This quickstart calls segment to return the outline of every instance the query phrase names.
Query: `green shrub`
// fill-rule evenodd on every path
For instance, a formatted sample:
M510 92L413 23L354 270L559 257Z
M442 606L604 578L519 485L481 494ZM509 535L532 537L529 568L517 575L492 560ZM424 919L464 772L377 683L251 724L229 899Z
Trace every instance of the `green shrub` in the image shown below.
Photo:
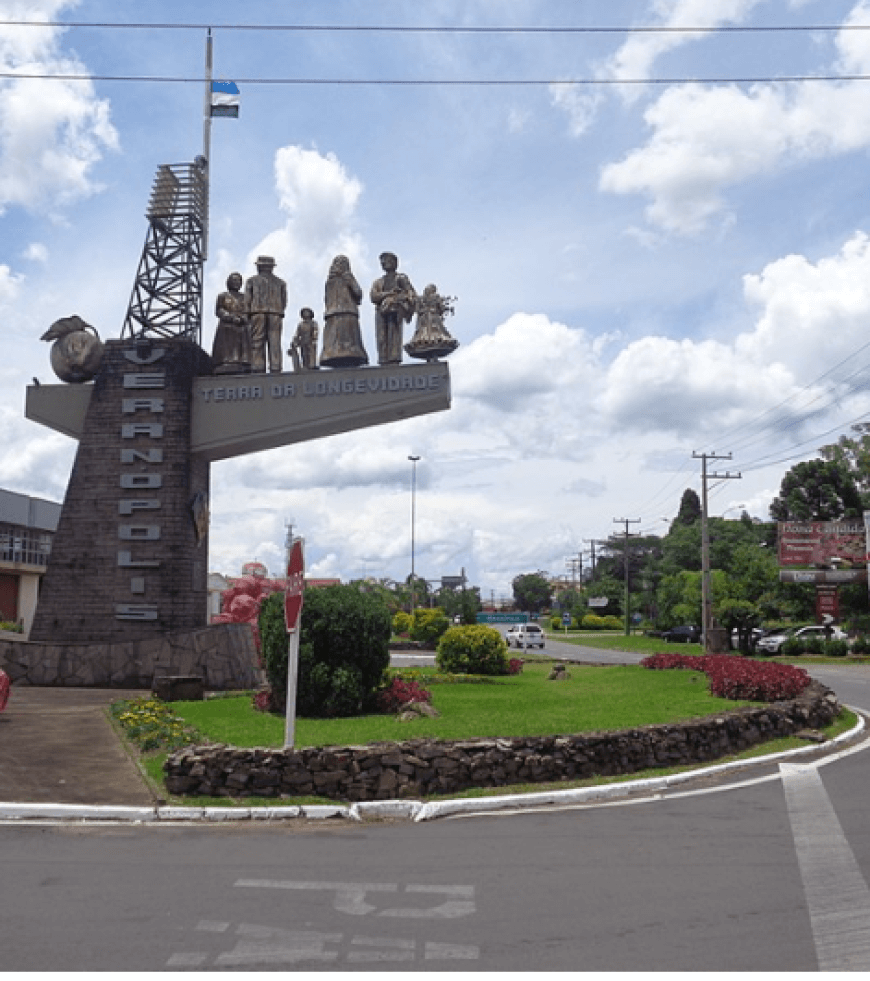
M863 657L870 656L870 639L866 636L858 636L855 640L851 648L851 652L853 655Z
M800 639L788 638L780 647L779 654L785 657L791 658L803 656L804 651L804 643Z
M297 715L307 717L344 717L360 713L368 706L382 682L389 663L389 639L391 635L391 618L387 605L375 594L363 593L353 586L336 585L306 591L301 623L297 688ZM274 711L285 711L287 676L287 637L284 627L282 594L273 594L261 606L260 623L264 662L272 693L270 705Z
M552 630L562 629L562 622L560 617L552 617L550 621L550 626Z
M604 618L596 614L589 613L585 615L582 620L581 625L584 629L594 629L592 630L602 629Z
M410 631L410 636L412 640L432 645L436 644L441 637L450 627L450 623L443 609L437 608L415 610L413 622Z
M613 615L607 615L601 618L604 629L621 629L624 627L624 623L620 618Z
M847 640L832 640L824 643L823 648L823 656L830 657L844 657L848 655L850 650Z
M19 623L11 621L0 621L0 630L6 631L8 632L23 633L23 626Z
M399 611L392 617L392 627L393 633L400 636L410 634L412 622L411 616L403 611Z
M804 648L803 652L805 656L820 657L824 656L826 642L818 637L811 637L803 643Z
M439 670L451 673L488 675L503 675L508 673L507 645L498 630L484 625L450 627L442 636L438 644L436 656L436 664Z

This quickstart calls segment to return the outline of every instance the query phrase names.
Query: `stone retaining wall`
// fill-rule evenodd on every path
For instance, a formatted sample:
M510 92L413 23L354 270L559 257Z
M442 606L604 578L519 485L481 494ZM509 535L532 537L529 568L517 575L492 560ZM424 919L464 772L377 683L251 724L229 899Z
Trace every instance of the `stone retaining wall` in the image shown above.
M250 627L245 624L219 624L186 631L178 631L158 637L119 643L71 644L43 643L0 639L0 664L15 685L151 689L155 676L200 676L208 690L250 689L262 684L264 679Z
M242 749L218 744L183 748L170 755L165 766L169 793L185 795L291 797L314 794L342 801L367 801L449 794L473 787L493 787L631 773L648 768L707 762L748 748L772 738L829 725L841 710L835 694L814 681L798 699L754 708L745 708L683 723L645 727L613 733L594 733L560 736L464 740L456 742L424 739L356 746L315 748L298 750Z

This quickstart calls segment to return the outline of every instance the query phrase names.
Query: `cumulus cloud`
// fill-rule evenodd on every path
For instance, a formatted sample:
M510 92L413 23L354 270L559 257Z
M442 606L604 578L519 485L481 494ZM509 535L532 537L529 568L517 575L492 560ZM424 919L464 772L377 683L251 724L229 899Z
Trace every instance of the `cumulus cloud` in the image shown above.
M601 170L600 189L617 194L643 194L652 200L645 213L650 222L673 234L694 235L705 230L713 219L726 211L725 190L741 182L807 161L846 154L870 146L870 108L863 96L863 82L832 82L756 84L745 90L735 86L678 85L667 90L646 110L644 118L652 133L646 144ZM841 31L837 38L838 69L846 73L866 73L870 67L870 40L861 32ZM870 1L860 0L850 13L847 24L870 24Z
M708 35L701 31L686 33L632 33L612 56L594 65L593 76L603 81L642 80L652 77L656 62L664 55L693 42L702 40ZM645 16L644 26L713 28L742 22L758 6L767 0L657 0L651 7L652 17ZM550 88L551 103L567 115L570 135L581 136L588 130L606 99L602 91L555 82ZM627 102L634 102L644 94L646 86L634 84L612 86L607 91L617 93Z
M322 154L316 150L291 145L280 148L275 156L275 177L280 209L285 216L284 224L264 237L248 255L248 266L252 265L257 255L266 254L276 258L279 275L287 274L292 280L294 295L309 297L307 304L319 309L329 265L336 254L347 254L356 273L364 253L362 241L353 226L357 204L363 190L361 182L349 173L333 153Z
M108 101L97 98L92 82L41 77L0 80L0 211L12 205L39 211L49 211L91 194L98 189L92 178L92 170L105 151L118 148L118 134L110 122ZM87 73L87 69L76 57L61 51L62 30L56 28L0 26L0 66L4 71L43 76ZM4 4L4 13L12 20L51 20L77 4L71 0L32 0L25 2Z
M660 429L691 436L746 421L787 398L801 397L781 413L790 423L810 414L824 414L831 407L832 391L839 400L856 399L856 408L862 404L861 381L850 378L854 369L849 366L851 356L866 344L866 325L870 316L870 238L858 232L835 254L813 262L801 255L787 256L744 278L744 295L749 309L757 315L752 329L736 335L732 343L650 336L629 344L613 359L595 405L612 426L650 432ZM842 361L844 368L833 371L822 385L819 366L835 368Z
M0 264L0 304L5 304L14 300L18 295L23 276L13 273L9 266L4 264Z
M48 249L43 243L31 243L24 251L22 255L26 260L43 264L47 262L48 258Z
M283 520L293 520L310 544L310 562L322 575L404 577L409 570L410 454L419 455L416 513L417 572L435 576L467 567L476 583L505 585L517 572L549 563L557 571L583 535L584 516L632 486L644 498L644 480L672 471L675 479L646 518L673 513L682 490L697 477L689 453L694 442L748 424L753 438L765 439L765 427L787 427L796 440L802 421L815 412L814 434L850 409L870 406L852 373L850 355L864 344L870 309L870 237L854 234L837 253L814 260L802 255L786 256L743 278L746 328L729 339L682 339L654 336L630 342L612 354L612 338L596 338L540 314L515 314L452 355L453 405L452 410L217 464L212 478L216 513L232 515L213 527L213 567L232 573L253 557L280 569ZM747 474L738 500L761 516L773 491ZM842 360L844 367L821 380L819 374Z

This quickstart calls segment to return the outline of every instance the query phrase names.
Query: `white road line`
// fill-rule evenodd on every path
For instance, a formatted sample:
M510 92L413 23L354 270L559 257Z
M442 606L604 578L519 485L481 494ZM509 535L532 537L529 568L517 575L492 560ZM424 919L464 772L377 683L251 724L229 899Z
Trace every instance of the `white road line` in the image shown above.
M781 763L780 767L791 826L812 927L819 967L823 971L870 970L870 893L821 780L817 767Z
M413 961L415 957L416 942L412 940L385 938L370 938L359 936L354 936L350 944L372 948L387 948L378 950L371 949L351 951L347 957L348 962L409 961Z
M252 880L242 879L235 882L233 886L260 888L296 890L325 890L335 892L334 909L340 912L355 915L365 915L376 911L378 907L364 900L367 893L394 893L398 891L398 883L348 883L275 880ZM376 914L381 917L449 919L471 915L476 911L474 899L474 886L449 885L410 884L405 887L405 894L433 894L454 897L432 907L399 907L384 909Z

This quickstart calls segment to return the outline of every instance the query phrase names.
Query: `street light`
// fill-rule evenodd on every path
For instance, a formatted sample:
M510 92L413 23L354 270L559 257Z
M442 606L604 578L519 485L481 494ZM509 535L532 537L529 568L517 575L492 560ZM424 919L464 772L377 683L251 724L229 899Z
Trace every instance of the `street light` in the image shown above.
M416 466L421 456L409 455L408 459L412 464L411 501L411 573L410 614L413 619L414 614L415 600L415 508L416 486Z

